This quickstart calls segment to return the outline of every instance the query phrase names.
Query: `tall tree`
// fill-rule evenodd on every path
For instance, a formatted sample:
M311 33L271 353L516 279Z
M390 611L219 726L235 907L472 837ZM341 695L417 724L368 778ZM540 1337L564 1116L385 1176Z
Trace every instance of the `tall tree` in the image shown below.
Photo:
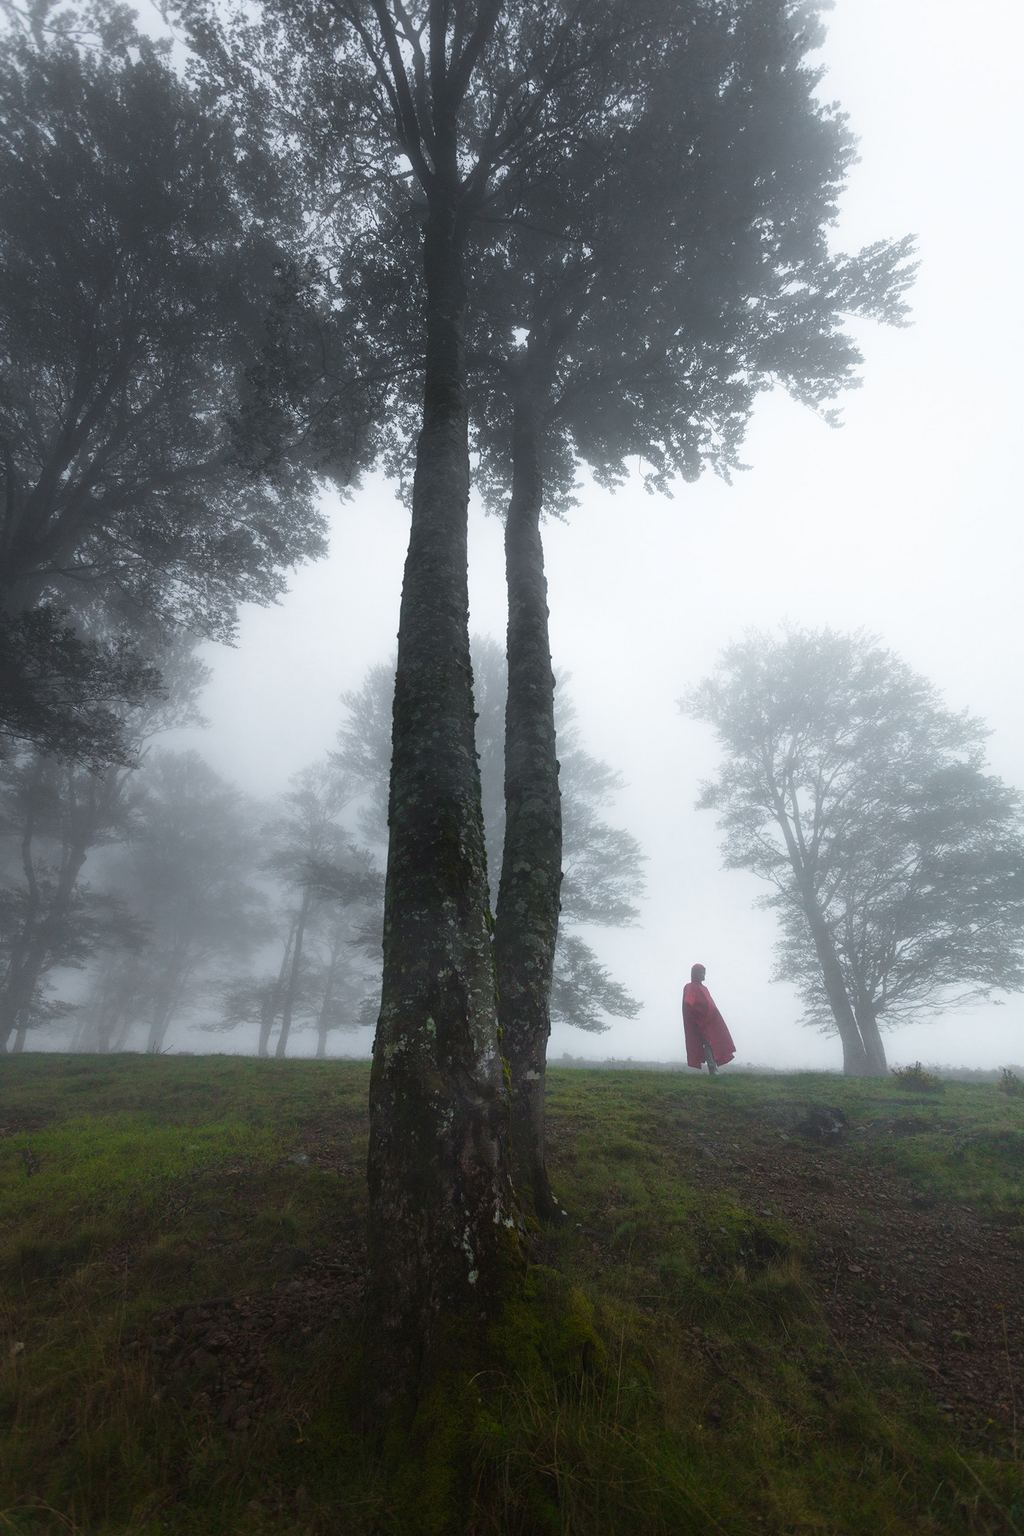
M935 1005L948 987L961 996L1022 981L1021 828L1018 798L981 772L981 728L976 720L945 710L931 686L869 635L791 630L779 637L754 632L724 653L718 670L681 702L686 712L712 725L725 755L718 777L704 785L699 805L718 812L727 867L747 868L775 887L766 904L781 910L784 928L782 964L792 967L816 1018L826 1004L843 1046L845 1072L880 1075L887 1069L878 1023L888 1007L896 1019L917 1003Z
M349 479L358 465L368 423L367 396L353 384L362 348L345 309L324 296L324 274L296 267L287 227L299 217L280 158L272 155L256 120L233 121L209 91L187 85L115 7L107 17L113 44L79 48L44 27L8 37L0 79L0 426L0 635L6 654L0 677L0 730L99 760L118 756L109 700L138 697L146 682L124 649L139 626L227 637L240 601L270 601L281 591L286 568L323 551L325 526L315 498L320 471ZM314 340L327 378L300 423L280 382L282 353L299 353ZM120 648L107 655L82 629L81 616L99 607L124 630Z
M421 330L412 347L423 358L423 397L412 490L412 521L399 625L384 931L384 984L371 1081L370 1246L372 1333L401 1391L436 1354L442 1316L481 1317L498 1304L519 1264L515 1209L509 1172L503 1069L499 1051L469 653L466 534L469 481L466 327L474 223L501 181L530 175L537 153L560 153L566 130L548 111L556 82L574 75L583 98L591 99L608 48L596 49L591 23L612 14L604 0L539 0L513 9L496 0L447 4L348 0L320 11L296 9L290 18L316 40L303 59L314 108L330 123L359 95L364 126L359 158L381 204L392 203L407 168L416 190L413 211L421 226Z
M548 1014L558 917L558 775L541 517L571 505L577 464L584 462L601 482L614 485L639 461L647 488L667 491L675 475L694 480L706 467L730 475L758 394L779 384L816 410L854 381L861 357L844 324L848 314L899 322L911 273L909 241L881 242L851 257L833 254L826 237L855 147L842 115L815 95L822 72L807 61L822 36L813 8L780 0L719 4L653 7L635 43L635 74L613 113L592 115L567 154L525 185L504 184L487 215L502 230L489 247L469 344L477 370L477 441L488 502L504 511L509 602L505 852L494 927L501 1020L512 1075L518 1160L538 1211L556 1211L543 1163L543 1100ZM560 109L564 117L579 109L570 89Z

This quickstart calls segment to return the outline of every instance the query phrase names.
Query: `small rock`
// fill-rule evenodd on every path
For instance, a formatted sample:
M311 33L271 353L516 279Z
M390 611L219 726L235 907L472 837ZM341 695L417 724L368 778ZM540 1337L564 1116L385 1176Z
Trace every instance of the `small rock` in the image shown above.
M808 1139L822 1144L833 1145L843 1140L848 1132L848 1122L845 1113L840 1109L828 1106L811 1108L802 1120L793 1127L796 1132Z

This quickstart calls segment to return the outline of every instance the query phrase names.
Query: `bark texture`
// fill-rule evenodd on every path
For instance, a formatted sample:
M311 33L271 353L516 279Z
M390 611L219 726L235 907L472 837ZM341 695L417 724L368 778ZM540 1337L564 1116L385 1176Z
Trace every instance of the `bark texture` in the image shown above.
M464 344L465 293L454 151L447 186L433 189L424 234L427 337L423 424L417 447L411 531L403 584L394 708L389 850L385 894L382 1003L375 1043L370 1087L368 1351L382 1398L416 1390L421 1373L437 1363L456 1331L472 1337L473 1323L501 1305L518 1262L518 1230L508 1156L508 1102L497 1038L494 976L468 633L467 524L469 476Z
M511 1075L513 1168L517 1188L524 1205L543 1221L563 1214L548 1179L545 1151L545 1089L547 1044L550 1031L550 996L560 904L562 827L554 712L554 685L549 642L547 592L540 522L544 494L536 403L538 393L527 385L516 400L513 422L513 486L504 535L509 613L507 638L508 684L505 731L505 835L495 923L495 946L501 1038Z

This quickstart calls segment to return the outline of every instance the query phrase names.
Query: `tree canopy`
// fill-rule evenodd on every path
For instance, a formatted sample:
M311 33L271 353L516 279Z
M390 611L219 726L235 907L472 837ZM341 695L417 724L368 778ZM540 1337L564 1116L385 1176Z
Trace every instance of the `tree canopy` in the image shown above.
M0 616L10 643L3 681L4 722L9 733L96 756L110 753L109 718L92 705L97 683L129 697L147 682L124 656L137 636L182 626L202 636L230 637L238 602L269 602L282 591L286 568L324 552L324 525L316 496L319 473L350 479L358 467L369 423L368 399L352 384L361 356L357 336L341 337L344 311L325 300L323 274L296 265L294 236L302 218L283 168L252 121L233 120L208 91L187 84L144 38L116 48L75 48L65 37L13 38L0 69L0 197L6 210L0 235ZM302 412L280 384L282 352L301 360L316 332L321 383ZM82 624L98 613L127 637L112 657L95 646ZM50 719L56 709L71 723L63 738ZM342 353L349 391L337 382ZM324 393L337 384L330 411Z

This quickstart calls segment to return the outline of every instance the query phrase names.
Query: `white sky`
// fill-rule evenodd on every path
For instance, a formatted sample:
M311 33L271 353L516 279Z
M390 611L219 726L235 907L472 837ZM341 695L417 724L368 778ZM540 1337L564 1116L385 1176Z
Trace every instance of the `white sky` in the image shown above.
M861 145L838 236L844 248L907 232L918 234L922 262L910 330L863 329L864 385L846 401L844 429L834 432L782 397L763 404L743 454L752 469L731 488L709 479L665 502L628 488L614 496L588 489L570 525L550 525L546 534L554 662L569 673L584 742L628 779L612 818L635 833L648 853L648 894L639 928L601 937L601 957L645 1004L642 1015L599 1036L557 1029L550 1053L674 1060L682 1056L678 995L697 958L738 1043L738 1063L838 1068L839 1043L800 1028L792 990L769 982L774 921L752 905L761 887L750 875L721 872L714 819L693 809L700 779L714 770L716 755L708 730L678 715L675 700L710 669L722 647L751 625L866 626L939 687L952 707L967 707L989 722L991 768L1016 787L1024 787L1021 594L1022 547L1018 463L1022 330L1019 308L1022 11L1014 0L836 0L827 46L828 90L848 111ZM394 648L408 519L387 488L376 482L334 513L330 557L295 576L289 596L274 610L245 610L236 650L210 649L215 676L203 704L211 725L196 744L216 767L256 794L270 794L331 745L340 719L338 696ZM890 1060L990 1066L1024 1060L1024 997L889 1035ZM474 510L471 525L471 627L503 638L505 617L501 527Z

